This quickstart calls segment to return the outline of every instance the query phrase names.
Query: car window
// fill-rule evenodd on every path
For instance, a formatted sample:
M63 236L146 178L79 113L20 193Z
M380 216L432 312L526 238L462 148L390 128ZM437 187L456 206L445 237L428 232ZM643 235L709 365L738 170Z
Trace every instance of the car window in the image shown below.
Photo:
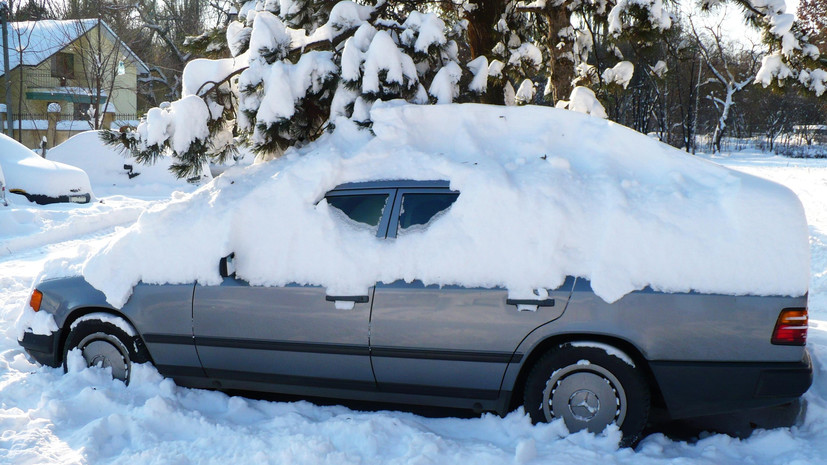
M425 228L431 222L435 220L455 202L459 194L455 193L429 193L417 194L411 193L402 195L402 200L400 214L398 224L398 233L402 233Z
M374 229L378 227L388 198L388 194L363 194L358 195L331 195L326 197L328 204L343 213L348 218L360 226L368 226Z

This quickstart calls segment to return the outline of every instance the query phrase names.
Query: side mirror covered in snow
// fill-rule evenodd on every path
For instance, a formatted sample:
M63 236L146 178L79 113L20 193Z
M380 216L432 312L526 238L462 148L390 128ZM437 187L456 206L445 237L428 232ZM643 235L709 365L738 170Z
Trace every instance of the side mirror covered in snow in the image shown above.
M235 276L234 253L230 253L230 254L222 258L219 263L219 271L221 276L225 278Z

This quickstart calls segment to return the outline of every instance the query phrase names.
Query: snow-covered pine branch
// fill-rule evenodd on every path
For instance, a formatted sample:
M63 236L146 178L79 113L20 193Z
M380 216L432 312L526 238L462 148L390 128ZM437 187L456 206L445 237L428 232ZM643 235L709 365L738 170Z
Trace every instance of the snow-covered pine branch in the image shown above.
M151 110L134 131L108 132L102 136L107 142L121 144L134 153L139 160L149 161L169 153L176 158L176 175L185 176L198 173L206 161L222 159L234 151L237 142L248 143L261 157L278 156L289 147L304 144L318 137L338 118L349 118L364 127L370 127L369 109L376 100L403 99L413 103L446 103L479 95L487 89L488 64L481 61L460 62L453 30L432 12L392 10L384 0L368 6L349 1L332 2L279 0L256 0L240 5L238 19L227 26L225 35L232 58L192 60L184 70L182 99Z

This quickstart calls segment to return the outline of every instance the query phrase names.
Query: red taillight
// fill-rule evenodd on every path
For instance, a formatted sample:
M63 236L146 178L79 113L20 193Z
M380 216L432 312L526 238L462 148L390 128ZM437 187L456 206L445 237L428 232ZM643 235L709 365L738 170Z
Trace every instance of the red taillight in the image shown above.
M41 291L35 289L32 293L30 300L30 305L32 309L36 312L40 310L41 305L43 296Z
M802 346L806 344L808 323L808 314L806 308L788 308L782 310L777 320L772 336L771 343L777 345L797 345Z

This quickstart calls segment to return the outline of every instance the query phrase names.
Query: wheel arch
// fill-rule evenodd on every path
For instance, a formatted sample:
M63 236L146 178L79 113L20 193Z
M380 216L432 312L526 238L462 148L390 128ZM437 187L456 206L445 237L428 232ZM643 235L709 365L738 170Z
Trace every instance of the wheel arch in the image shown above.
M64 362L63 357L65 347L68 336L71 331L71 327L76 321L84 316L95 313L105 313L122 319L130 325L135 333L137 341L145 347L145 341L134 323L124 313L112 308L102 307L91 306L87 307L79 307L71 311L64 320L58 343L56 356L57 362L62 364ZM147 353L151 361L151 356L147 350Z
M624 339L607 335L584 333L570 333L550 336L537 343L523 358L514 382L510 387L511 396L507 404L507 411L512 411L522 405L526 381L530 372L540 358L554 348L567 343L580 342L593 342L611 346L627 354L633 361L636 367L640 368L650 389L653 407L664 407L664 403L660 388L648 362L639 349L632 343Z

